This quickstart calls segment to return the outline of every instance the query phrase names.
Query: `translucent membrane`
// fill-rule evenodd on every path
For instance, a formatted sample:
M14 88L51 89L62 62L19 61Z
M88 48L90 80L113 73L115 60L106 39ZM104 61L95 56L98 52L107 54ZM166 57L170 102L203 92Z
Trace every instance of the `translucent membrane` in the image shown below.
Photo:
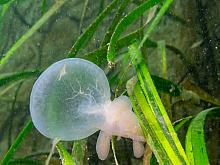
M106 103L110 101L110 90L107 78L102 70L94 64L88 61L76 58L70 58L62 60L51 65L48 69L44 71L34 84L31 94L30 101L30 110L32 119L35 126L41 133L49 138L53 139L57 138L61 140L78 140L89 136L98 130L100 126L105 122L105 117L103 114L103 108Z

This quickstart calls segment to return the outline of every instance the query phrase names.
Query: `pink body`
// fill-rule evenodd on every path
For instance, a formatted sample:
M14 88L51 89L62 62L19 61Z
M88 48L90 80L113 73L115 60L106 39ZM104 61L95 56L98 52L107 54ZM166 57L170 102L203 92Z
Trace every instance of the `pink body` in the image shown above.
M104 160L108 156L110 145L110 140L112 135L116 136L121 137L129 138L133 140L133 148L134 154L137 158L142 156L144 152L144 148L143 143L145 141L143 135L142 131L136 116L135 115L132 110L132 107L129 99L125 96L120 96L112 101L112 102L107 103L104 108L105 122L101 127L100 125L100 131L101 129L97 142L96 147L97 153L100 159Z

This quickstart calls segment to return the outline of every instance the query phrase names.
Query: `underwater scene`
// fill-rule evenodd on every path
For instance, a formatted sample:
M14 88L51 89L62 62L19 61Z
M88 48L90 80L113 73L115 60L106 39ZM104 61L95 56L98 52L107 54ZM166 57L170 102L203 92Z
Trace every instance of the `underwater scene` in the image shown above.
M220 165L220 0L69 0L0 0L0 165Z

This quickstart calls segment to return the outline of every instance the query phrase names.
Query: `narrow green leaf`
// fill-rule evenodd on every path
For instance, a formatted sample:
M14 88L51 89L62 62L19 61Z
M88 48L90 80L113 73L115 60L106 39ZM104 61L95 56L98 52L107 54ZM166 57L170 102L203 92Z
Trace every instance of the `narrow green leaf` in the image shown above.
M22 80L33 77L38 77L42 72L37 70L35 71L27 71L14 73L1 76L0 77L0 87L5 86L3 85L8 85L8 84Z
M0 0L0 5L6 4L11 2L9 1L13 1L11 0Z
M8 165L9 162L12 157L13 157L14 153L21 143L28 133L29 133L33 126L33 124L31 120L30 119L23 129L19 134L9 149L1 162L1 165Z
M83 139L84 140L78 140L74 141L72 151L72 155L74 160L76 164L77 165L87 164L84 162L85 158L87 145L87 140Z
M116 50L116 45L117 41L119 38L122 32L132 23L146 11L153 6L159 3L161 1L159 0L150 0L145 2L133 10L129 13L120 21L115 30L111 38L108 49L107 55L107 59L109 63L109 64L114 63L114 59Z
M155 131L155 135L151 135L152 139L156 137L158 138L159 142L164 150L166 151L167 155L164 159L169 160L174 164L188 164L188 161L184 151L178 139L170 120L157 92L152 79L146 66L142 58L141 53L139 49L137 44L134 44L129 47L129 52L133 63L136 69L139 82L140 82L141 89L145 98L145 102L144 104L143 98L137 98L137 100L142 100L142 104L140 104L140 108L142 109L142 112L150 126ZM134 90L135 94L136 93L135 97L140 97L140 92L139 94ZM155 157L159 158L159 155L155 153ZM155 152L156 152L156 149L151 149ZM145 109L148 104L149 108Z
M45 14L46 10L46 0L41 0L41 11L42 15Z
M9 3L5 4L0 7L0 24L2 24L3 20L3 18L8 9L12 3L13 2L15 1L13 0L11 0Z
M168 9L171 4L173 1L174 0L166 0L163 4L155 18L154 20L153 18L153 20L146 32L145 31L144 37L141 42L139 46L139 48L141 48L145 42L149 37L150 33L153 33L151 32L155 29L162 17Z
M118 5L119 1L120 0L114 0L106 7L104 11L102 11L99 15L90 25L83 34L79 36L70 50L67 56L70 58L71 57L75 57L77 53L84 45L88 43L88 42L92 37L93 35L96 31L98 27L105 17Z
M174 128L176 132L181 128L188 122L192 120L193 117L191 116L187 116L189 117L186 117L174 122L174 124L173 122Z
M189 159L191 165L206 165L210 164L209 162L208 155L206 150L206 146L204 134L205 120L207 116L208 115L212 113L218 113L216 114L220 115L220 107L217 107L213 108L207 109L199 113L191 122L187 132L185 144L186 149L186 153Z
M156 157L158 162L162 164L172 164L172 162L169 157L163 145L167 145L167 143L165 139L162 131L158 124L157 120L153 113L150 109L149 105L144 95L140 85L139 82L135 82L134 80L130 80L127 84L127 89L130 99L131 100L133 109L138 118L139 122L141 126L146 140L149 145L154 153ZM162 145L161 141L164 141L164 144Z
M56 146L57 149L59 153L62 163L62 165L76 165L76 164L73 160L71 156L65 148L61 142L58 142Z
M159 53L161 57L161 61L160 76L164 78L165 79L169 78L168 77L167 72L167 61L166 48L165 41L163 40L157 42ZM161 97L162 101L163 99L164 107L165 107L168 114L170 118L171 121L172 119L172 114L171 109L170 96L166 94L162 94Z
M12 83L6 87L1 90L0 93L0 97L4 95L4 94L12 88L16 86L19 82L20 81L14 81L16 82ZM7 84L6 82L5 86Z
M122 16L124 11L128 4L130 0L123 0L121 3L121 4L116 14L115 15L111 24L107 31L101 44L101 46L103 46L107 44L108 44L115 29Z
M51 7L49 11L42 16L26 33L20 38L16 41L14 45L9 49L7 53L3 55L3 56L0 60L0 69L2 69L2 67L11 57L20 46L36 32L50 17L68 0L57 0L55 4Z
M12 0L7 3L1 6L0 7L0 36L1 36L0 40L0 44L2 44L2 41L5 39L6 35L4 35L4 33L2 29L3 27L3 23L4 17L7 12L9 8L13 3L15 0Z
M85 0L82 12L80 20L79 30L79 34L81 34L83 23L86 11L87 8L89 3L89 0Z

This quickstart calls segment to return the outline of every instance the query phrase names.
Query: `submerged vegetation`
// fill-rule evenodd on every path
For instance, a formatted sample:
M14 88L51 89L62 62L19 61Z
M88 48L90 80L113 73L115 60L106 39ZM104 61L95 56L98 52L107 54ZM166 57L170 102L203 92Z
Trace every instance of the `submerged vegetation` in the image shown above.
M140 163L147 164L186 164L205 165L219 162L219 148L213 147L220 141L214 138L213 142L207 143L207 137L215 136L219 138L219 126L215 126L213 135L207 135L208 125L213 122L219 123L220 103L215 92L209 93L210 89L203 89L202 83L197 83L198 71L196 58L190 57L185 50L179 48L171 42L177 37L169 31L174 31L172 24L188 28L189 23L174 13L173 0L119 0L90 2L86 0L82 2L75 0L70 2L66 0L49 1L45 0L37 2L37 11L38 18L31 24L26 21L19 12L15 5L26 5L26 0L21 1L15 0L0 0L0 36L1 51L0 58L0 106L2 104L0 129L0 146L1 164L44 164L49 151L48 145L45 152L36 148L37 144L49 144L47 139L43 137L34 129L33 124L29 117L29 97L33 83L46 68L54 62L61 59L77 57L88 60L103 68L108 78L112 94L112 99L123 94L129 96L132 103L133 110L137 116L147 142L143 158L137 159L133 157L131 150L131 142L126 139L118 140L112 136L111 143L112 153L103 164L136 164ZM79 165L84 164L98 164L103 163L97 157L95 150L95 145L97 133L86 139L70 142L60 142L56 144L57 152L53 153L51 164ZM19 32L19 37L15 37L11 44L7 43L9 35L4 34L6 22L12 9L20 20L28 27ZM60 33L64 34L66 25L71 35L67 34L68 41L59 41L59 33L47 30L54 26L54 23L60 21L61 29ZM70 8L78 8L79 4L80 18L64 13ZM12 132L13 122L20 123L19 131ZM191 45L191 49L199 48L205 39ZM15 120L19 113L25 113L21 123ZM74 23L65 25L66 14ZM37 45L40 50L37 54L31 44ZM88 15L89 11L93 15L94 11L98 15L94 18ZM2 140L4 136L6 130L8 135L7 140ZM165 28L169 24L168 32L160 30ZM50 54L43 53L44 49L49 49ZM21 147L27 148L28 152L22 152ZM43 41L48 47L43 49ZM49 43L56 44L52 49ZM210 80L215 78L212 72ZM78 30L74 29L76 21ZM35 149L29 148L30 143ZM8 143L8 151L6 145L2 143ZM4 116L8 116L6 120Z

